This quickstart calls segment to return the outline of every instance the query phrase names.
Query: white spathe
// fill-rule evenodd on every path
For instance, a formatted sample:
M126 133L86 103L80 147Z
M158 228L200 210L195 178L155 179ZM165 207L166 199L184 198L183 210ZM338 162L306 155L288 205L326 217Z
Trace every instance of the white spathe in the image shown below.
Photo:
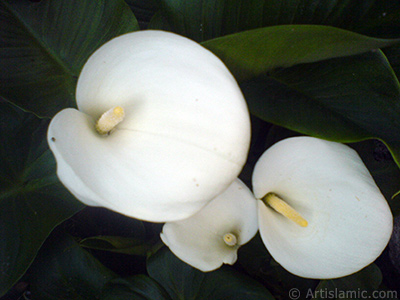
M369 172L356 152L346 145L310 137L296 137L283 140L274 145L265 152L257 162L253 175L253 190L256 198L261 199L268 193L273 192L290 205L308 221L308 227L302 227L268 207L260 200L258 201L259 223L260 234L265 245L274 259L290 272L301 277L323 279L341 277L358 271L373 262L383 251L391 236L393 219L390 208Z
M234 264L237 259L237 251L239 247L252 239L258 230L257 213L257 202L253 194L244 183L237 179L231 184L229 188L210 202L200 211L196 214L184 220L173 222L167 222L164 226L161 235L161 239L170 249L175 255L188 264L204 272L212 271L220 267L223 263L228 264ZM223 241L226 236L230 237L229 241Z
M78 109L65 109L58 113L51 122L48 132L48 142L57 162L57 173L61 181L79 200L88 205L105 207L128 216L148 221L161 222L183 219L197 212L209 201L228 187L240 172L246 160L250 141L250 121L246 103L236 81L220 59L197 43L179 35L162 31L148 30L125 34L113 39L101 47L90 57L79 76L76 94ZM95 122L104 113L114 107L121 107L124 112L124 118L109 135L101 136L95 129Z

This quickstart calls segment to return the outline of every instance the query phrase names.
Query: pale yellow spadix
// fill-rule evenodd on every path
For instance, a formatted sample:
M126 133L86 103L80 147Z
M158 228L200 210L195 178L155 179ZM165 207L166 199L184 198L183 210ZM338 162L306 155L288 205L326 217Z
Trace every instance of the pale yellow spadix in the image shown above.
M175 255L188 264L202 271L206 272L214 270L218 268L223 264L234 264L237 259L237 252L240 246L244 245L253 238L258 230L257 213L257 201L253 194L245 184L237 178L226 190L215 198L200 211L194 215L184 220L172 222L167 222L164 226L161 235L161 239L170 249Z
M211 52L192 40L169 32L153 30L144 30L125 34L111 40L94 52L85 64L78 79L76 94L78 110L70 108L60 111L49 124L48 142L57 162L57 174L64 185L80 200L85 204L105 207L128 216L148 221L163 222L184 219L196 213L212 199L225 190L237 177L246 161L250 142L250 119L246 102L236 81L221 60ZM110 134L105 138L99 136Z
M258 201L258 215L260 236L272 257L288 271L302 277L320 279L336 278L348 275L358 271L371 263L381 254L391 237L393 216L386 201L369 172L356 152L348 146L342 144L309 137L296 137L283 140L270 147L260 158L255 165L252 181L254 194L259 199L270 193L278 195L281 201L272 196L267 206L262 200ZM308 224L305 228L295 223L305 224L305 218ZM296 215L300 211L304 220ZM295 212L287 206L288 202ZM276 210L287 217L282 217Z
M232 233L228 233L223 236L224 243L228 245L229 246L236 246L237 244L237 237Z
M266 204L273 208L276 211L290 220L303 227L307 227L308 226L308 222L293 208L283 200L275 194L273 193L268 193L267 195L262 198L262 200Z
M108 134L121 122L122 122L125 116L124 110L122 107L118 106L108 110L100 116L96 123L96 129L99 134L104 135Z

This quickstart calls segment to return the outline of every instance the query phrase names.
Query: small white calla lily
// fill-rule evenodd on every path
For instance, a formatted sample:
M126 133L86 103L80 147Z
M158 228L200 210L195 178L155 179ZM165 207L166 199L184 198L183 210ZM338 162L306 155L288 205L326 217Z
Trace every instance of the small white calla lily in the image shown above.
M393 219L389 206L357 153L349 147L342 144L309 137L295 137L278 142L266 151L257 162L253 175L253 187L256 198L263 199L258 201L259 219L259 228L262 239L273 258L291 273L302 277L320 279L342 277L358 271L373 262L381 253L391 237Z
M237 259L237 251L239 247L252 239L258 230L257 213L257 202L253 194L244 183L237 179L231 184L229 188L210 202L200 211L196 214L184 220L166 223L161 234L161 239L171 250L175 255L188 264L204 272L215 270L223 264L234 264Z
M76 94L78 110L66 109L58 113L51 122L48 132L48 142L57 162L57 172L61 181L76 197L87 205L102 206L131 217L156 222L162 222L183 219L197 212L209 201L228 187L240 172L246 160L250 139L250 126L249 115L245 100L234 78L219 58L197 43L172 33L148 30L125 34L110 41L97 50L88 60L79 76Z

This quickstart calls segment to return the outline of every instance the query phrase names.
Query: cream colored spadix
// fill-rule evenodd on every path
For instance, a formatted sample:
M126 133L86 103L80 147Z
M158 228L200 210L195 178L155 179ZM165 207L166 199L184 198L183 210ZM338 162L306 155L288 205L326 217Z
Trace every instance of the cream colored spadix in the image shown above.
M237 179L231 184L229 188L210 202L200 211L196 214L184 220L173 222L167 222L164 226L161 235L161 239L171 250L175 255L188 264L204 272L215 270L223 264L232 264L236 262L238 248L252 239L258 230L257 213L257 202L254 196L244 183Z
M266 247L275 260L290 272L301 277L323 279L341 277L358 271L373 262L381 253L387 244L391 235L393 218L389 206L357 153L349 147L342 144L309 137L296 137L283 140L269 148L260 158L255 167L253 174L253 188L256 198L260 199L269 193L276 194L307 221L308 226L303 227L293 222L293 217L284 217L262 201L258 200L259 231Z
M301 226L304 227L308 226L308 222L293 208L289 205L283 200L275 194L273 193L269 193L261 199L264 203L268 205L276 211L282 215L296 223Z
M123 121L125 114L124 115L124 110L122 107L118 106L113 108L112 108L107 111L101 115L101 117L97 120L96 125L96 129L98 133L103 135L108 134L121 122Z
M172 33L149 30L125 34L113 39L98 49L85 64L78 80L76 95L78 109L65 109L58 113L51 122L48 133L48 142L57 162L57 174L65 186L80 200L86 204L105 207L128 216L148 221L161 222L183 219L197 212L213 198L227 188L240 172L246 160L250 139L250 126L249 115L245 100L234 78L219 58L196 42Z
M237 238L235 234L232 233L228 233L223 236L223 238L224 242L229 246L236 246L237 244Z

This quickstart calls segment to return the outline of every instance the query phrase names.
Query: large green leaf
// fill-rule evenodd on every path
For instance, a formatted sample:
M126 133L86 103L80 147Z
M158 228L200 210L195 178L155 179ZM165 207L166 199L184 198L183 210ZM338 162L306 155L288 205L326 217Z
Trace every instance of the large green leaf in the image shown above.
M292 300L288 292L294 289L305 296L308 290L314 290L319 281L317 280L308 279L299 277L290 273L273 260L261 239L260 235L258 233L250 242L239 249L238 261L247 273L265 286L277 299Z
M395 39L379 39L369 37L333 27L316 25L281 25L251 30L230 35L203 42L203 46L209 49L222 59L238 81L240 81L260 75L277 68L286 68L298 64L314 62L327 59L358 54L374 49L384 47L400 41Z
M160 240L159 234L160 234L163 224L145 222L122 215L104 208L87 206L87 207L63 223L65 227L71 235L79 238L79 244L85 248L90 249L105 266L122 276L131 276L146 272L146 259L147 251L153 251L153 243Z
M140 300L172 300L167 293L156 281L149 277L144 275L138 275L133 277L127 278L118 278L109 282L104 288L100 298L102 300L125 300L129 299Z
M150 28L169 29L172 31L187 37L199 42L226 34L222 28L222 23L226 16L224 10L225 4L231 2L233 6L236 1L196 0L157 0L161 9L156 16L157 18L153 19L150 24ZM247 1L249 7L253 1Z
M106 251L126 254L133 255L146 256L148 252L152 249L157 240L150 241L146 241L140 240L133 238L117 236L97 236L93 237L84 238L80 243L81 246L86 248Z
M389 61L398 78L400 78L400 44L399 46L398 44L391 47L386 48L383 50Z
M137 240L146 240L148 235L154 236L155 235L159 236L160 230L153 233L148 227L154 223L148 223L122 215L102 207L86 206L84 210L81 211L68 221L69 233L74 236L84 238L102 236L117 236L133 238ZM154 224L160 227L163 225L158 224Z
M269 76L260 77L242 84L242 88L252 113L269 122L309 135L341 142L353 142L375 137L384 141L389 147L397 163L400 164L400 103L400 89L398 81L384 55L380 51L376 51L357 56L333 59L311 64L304 64L271 72Z
M31 111L41 116L51 116L61 109L66 107L75 106L75 87L77 78L84 63L93 51L113 37L131 31L138 29L137 21L126 3L122 0L101 0L97 1L87 0L44 0L37 3L26 0L0 0L0 70L0 95L23 108Z
M383 36L399 36L399 28L400 24L394 20L399 20L400 14L400 4L398 1L386 0L365 0L361 1L347 0L332 0L328 1L324 0L287 0L283 1L279 0L258 0L264 3L262 17L264 26L283 24L320 24L329 25L362 33Z
M0 279L0 296L4 294L24 273L33 260L43 242L54 227L84 207L60 184L56 175L56 163L47 145L46 135L48 120L41 120L31 114L25 113L4 103L0 103L0 139L2 143L0 150Z
M125 0L125 1L130 7L138 21L138 23L141 29L145 29L147 28L150 21L153 16L158 9L158 5L155 2L155 0Z
M172 299L179 299L206 300L211 299L220 300L224 299L235 300L261 300L274 299L267 289L257 282L229 267L224 267L212 272L205 273L191 267L180 260L175 256L167 248L163 248L149 258L147 268L149 275L159 283L168 293Z
M29 273L30 285L33 299L50 300L90 300L95 299L99 296L104 285L110 280L117 276L101 264L89 253L81 248L74 240L71 236L65 234L60 230L56 230L54 234L48 239L39 253L31 268Z
M149 26L156 28L169 28L173 31L191 38L197 41L202 41L246 30L276 25L291 24L310 24L329 25L369 35L385 37L399 37L400 2L391 0L366 0L362 1L346 0L333 0L329 1L321 0L188 0L158 0L161 9Z
M382 275L380 269L375 265L373 264L352 275L338 279L326 280L322 280L315 290L316 291L309 291L308 295L303 295L308 297L312 296L312 299L318 300L327 299L341 299L345 300L356 299L365 299L378 298L378 294L374 293L378 288L382 280ZM384 295L381 299L386 298Z

